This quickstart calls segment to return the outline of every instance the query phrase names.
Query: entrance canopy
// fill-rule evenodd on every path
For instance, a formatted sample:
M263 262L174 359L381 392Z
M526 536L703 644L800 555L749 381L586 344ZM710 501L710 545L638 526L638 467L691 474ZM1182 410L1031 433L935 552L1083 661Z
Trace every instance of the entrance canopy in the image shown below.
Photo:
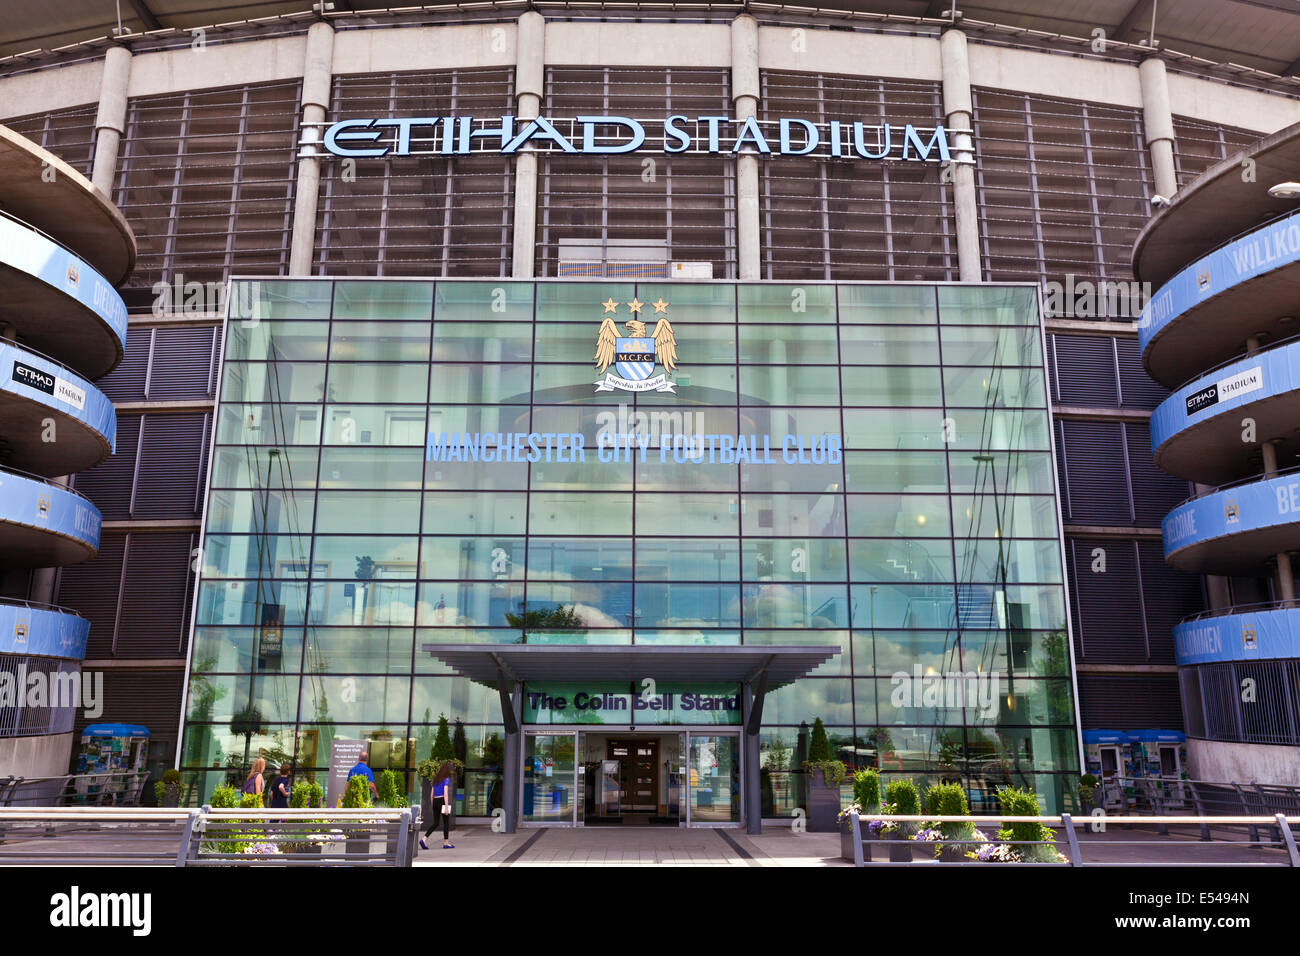
M841 651L838 646L823 645L771 646L747 645L505 645L425 644L422 649L462 676L495 689L516 682L551 682L593 680L638 680L649 677L657 680L748 683L763 682L768 690L795 682Z

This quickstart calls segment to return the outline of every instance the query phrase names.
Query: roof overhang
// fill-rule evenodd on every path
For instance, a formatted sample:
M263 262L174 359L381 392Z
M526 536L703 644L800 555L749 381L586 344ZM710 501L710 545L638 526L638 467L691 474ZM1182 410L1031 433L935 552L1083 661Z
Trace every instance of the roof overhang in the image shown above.
M747 683L759 681L765 673L768 690L795 682L840 652L838 645L763 646L759 645L682 645L424 644L422 649L461 676L494 689L518 682L537 682L599 680L604 681L654 679L658 681L692 681L726 683Z
M1179 272L1215 247L1271 219L1296 208L1296 200L1271 197L1267 191L1271 185L1300 178L1300 122L1265 137L1210 167L1175 193L1170 205L1153 216L1139 233L1132 254L1132 269L1139 280L1152 283L1156 291ZM1243 164L1247 159L1253 163L1251 176L1243 178Z

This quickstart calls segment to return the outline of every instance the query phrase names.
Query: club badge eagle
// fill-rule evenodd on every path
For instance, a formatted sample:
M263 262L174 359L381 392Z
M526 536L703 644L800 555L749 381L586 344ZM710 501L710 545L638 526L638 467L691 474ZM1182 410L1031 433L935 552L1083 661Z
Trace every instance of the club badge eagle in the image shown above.
M605 377L595 383L597 391L621 390L634 392L653 391L675 393L676 384L667 377L677 369L677 347L674 330L667 315L668 303L661 299L652 304L656 315L663 315L654 324L653 331L647 336L647 324L639 318L643 304L635 298L627 304L632 315L623 325L628 334L620 336L616 320L610 315L617 315L618 303L611 299L603 303L605 315L598 332L594 359L598 372ZM662 366L664 372L652 377L656 364ZM615 372L608 371L613 364Z

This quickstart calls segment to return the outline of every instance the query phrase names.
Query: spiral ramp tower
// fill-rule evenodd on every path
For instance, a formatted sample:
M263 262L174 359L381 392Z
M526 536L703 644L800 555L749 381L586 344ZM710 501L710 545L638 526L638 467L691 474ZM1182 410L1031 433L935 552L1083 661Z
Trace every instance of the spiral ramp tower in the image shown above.
M1300 191L1269 187L1300 179L1300 124L1295 124L1222 161L1188 184L1139 236L1134 251L1134 273L1155 288L1138 328L1143 363L1149 375L1173 391L1151 416L1151 445L1158 468L1195 484L1195 493L1164 517L1162 529L1166 562L1182 570L1205 574L1209 611L1181 621L1174 634L1192 774L1200 779L1300 784L1300 606L1296 600L1294 553L1300 550Z
M109 398L92 383L122 361L127 325L127 308L115 289L131 272L137 255L134 235L121 213L91 182L49 152L0 125L0 776L47 777L68 772L74 714L84 696L79 677L90 625L76 610L49 605L56 568L93 559L99 548L101 514L94 504L69 487L69 477L101 462L114 451L116 416Z

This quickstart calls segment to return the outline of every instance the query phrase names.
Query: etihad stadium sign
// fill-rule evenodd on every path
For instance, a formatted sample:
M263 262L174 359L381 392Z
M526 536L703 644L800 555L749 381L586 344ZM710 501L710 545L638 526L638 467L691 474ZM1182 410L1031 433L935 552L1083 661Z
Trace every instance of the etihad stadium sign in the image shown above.
M438 116L346 119L328 126L323 133L323 144L328 153L347 158L375 158L395 156L459 156L484 153L510 155L525 152L601 155L641 153L784 156L914 162L948 163L951 159L947 130L943 126L925 127L831 120L820 124L801 118L739 119L718 115L689 116L674 114L655 120L613 115L583 115L570 118L521 118L509 114L487 118L468 116Z

